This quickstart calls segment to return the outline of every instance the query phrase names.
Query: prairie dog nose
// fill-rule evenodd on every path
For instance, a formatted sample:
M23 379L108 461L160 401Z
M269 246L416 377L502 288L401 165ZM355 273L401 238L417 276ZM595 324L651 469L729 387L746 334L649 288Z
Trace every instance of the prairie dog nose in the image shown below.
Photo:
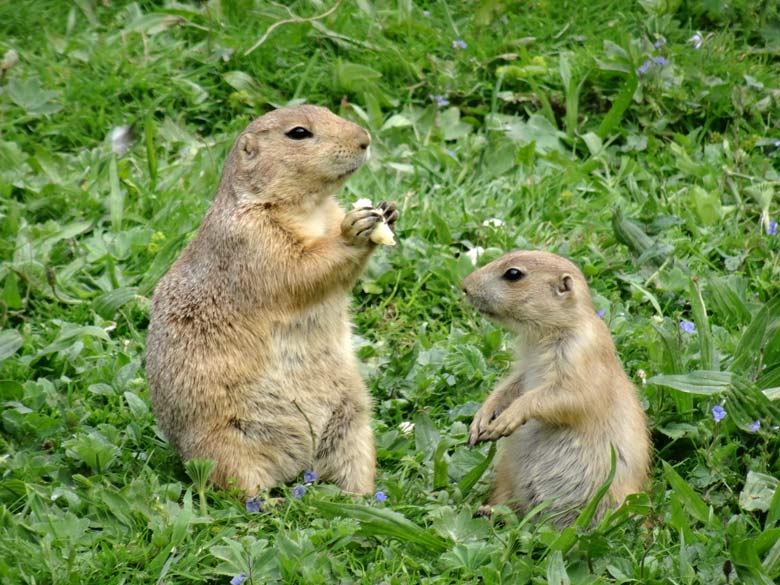
M358 139L359 145L362 150L367 150L371 143L371 138L369 133L360 127L360 134Z
M470 286L472 285L475 278L474 275L476 272L470 274L462 281L461 285L461 289L466 295L470 295Z

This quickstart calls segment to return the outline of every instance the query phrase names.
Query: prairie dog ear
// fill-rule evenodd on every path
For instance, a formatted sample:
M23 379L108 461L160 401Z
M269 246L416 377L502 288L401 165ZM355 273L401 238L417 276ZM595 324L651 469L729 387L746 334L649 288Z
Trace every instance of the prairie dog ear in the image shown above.
M555 288L555 291L558 296L564 296L569 294L573 291L574 285L574 280L572 276L567 273L563 273L559 278Z
M243 134L239 139L239 153L246 159L251 160L257 157L259 153L259 149L254 136L250 134Z

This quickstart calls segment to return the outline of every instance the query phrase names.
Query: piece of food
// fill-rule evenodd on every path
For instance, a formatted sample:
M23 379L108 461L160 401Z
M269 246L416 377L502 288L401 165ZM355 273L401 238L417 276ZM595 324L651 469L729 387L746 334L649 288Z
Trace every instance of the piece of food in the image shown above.
M397 245L392 231L384 219L383 217L369 236L370 240L377 244L391 246ZM367 207L374 208L373 204L369 198L361 198L353 203L353 208L357 209Z

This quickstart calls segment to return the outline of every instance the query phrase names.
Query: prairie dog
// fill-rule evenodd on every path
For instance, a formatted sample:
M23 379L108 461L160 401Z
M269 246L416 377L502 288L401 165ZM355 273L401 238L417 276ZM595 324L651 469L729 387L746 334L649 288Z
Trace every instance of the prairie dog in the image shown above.
M512 371L487 398L470 424L469 444L508 437L496 468L496 478L490 504L509 504L522 513L549 499L553 522L560 527L569 526L607 478L610 470L610 444L616 451L616 473L609 490L597 509L596 521L603 516L607 508L619 505L627 495L641 490L648 474L650 450L646 418L633 385L627 378L617 356L608 328L595 312L586 280L576 265L558 255L539 251L511 252L469 275L462 284L469 301L483 314L519 334L518 359Z
M381 218L393 227L398 215L394 204L380 203L376 209L359 208L345 214L332 195L366 160L371 137L365 130L319 106L300 106L275 110L253 121L236 139L226 161L218 192L195 237L157 285L152 304L147 343L146 364L154 412L166 437L185 459L210 458L217 463L212 479L218 486L234 485L249 494L291 480L309 466L350 493L369 493L374 487L375 461L370 398L360 376L351 344L348 296L375 245L368 237Z

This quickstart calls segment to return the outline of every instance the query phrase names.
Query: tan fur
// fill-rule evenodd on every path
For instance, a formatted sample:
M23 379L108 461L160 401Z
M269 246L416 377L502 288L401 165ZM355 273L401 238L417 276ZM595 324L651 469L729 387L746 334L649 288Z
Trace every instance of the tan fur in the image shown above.
M220 486L235 485L250 494L290 480L310 465L326 480L332 480L349 492L366 493L374 489L375 453L370 421L371 404L351 348L348 296L375 245L367 238L379 219L377 211L361 209L345 215L332 195L365 160L370 139L366 131L320 107L302 106L275 110L253 121L238 137L226 161L219 190L194 239L158 285L154 294L147 344L147 369L153 406L160 427L184 459L209 458L218 462L212 479ZM312 137L294 141L285 133L298 126L311 130ZM387 204L386 220L393 223L398 216L393 204Z
M491 504L510 504L523 514L548 499L553 520L559 527L569 526L607 478L610 468L610 444L616 450L616 469L614 481L597 511L596 520L602 517L607 508L619 505L627 495L642 490L648 472L650 451L646 419L635 388L624 373L607 327L594 311L587 282L578 268L566 259L544 251L511 252L468 276L462 286L472 304L481 312L519 334L518 358L512 372L490 394L474 418L470 431L470 443L507 437L497 468ZM505 276L512 267L524 273L521 279L511 282Z

